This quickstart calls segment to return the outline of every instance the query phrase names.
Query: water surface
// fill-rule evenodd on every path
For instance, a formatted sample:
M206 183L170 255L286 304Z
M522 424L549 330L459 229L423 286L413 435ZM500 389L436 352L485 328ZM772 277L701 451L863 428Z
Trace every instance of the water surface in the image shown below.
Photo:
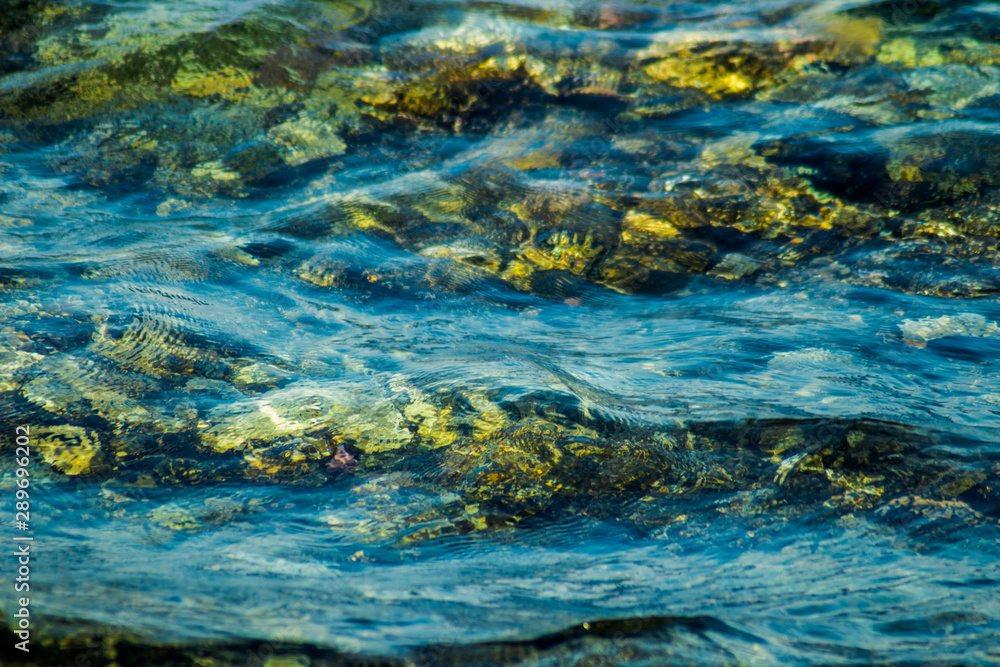
M1000 11L990 2L398 2L70 2L16 2L0 21L0 410L5 431L3 489L15 494L14 426L31 426L33 651L28 662L5 633L3 656L13 664L111 664L262 664L278 655L289 664L713 664L1000 663L1000 420L998 240L1000 225ZM16 600L0 595L9 628Z

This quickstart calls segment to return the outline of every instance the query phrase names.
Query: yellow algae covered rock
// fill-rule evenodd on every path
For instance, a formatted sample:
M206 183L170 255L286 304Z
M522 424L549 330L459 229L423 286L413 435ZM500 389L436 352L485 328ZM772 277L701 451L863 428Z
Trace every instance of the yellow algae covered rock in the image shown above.
M918 45L913 37L900 37L884 43L878 54L877 61L884 63L899 63L910 67L943 65L946 60L937 46L924 44Z
M157 423L162 428L176 424L169 420L165 421L153 405L148 408L130 394L153 390L154 384L140 377L121 375L88 359L66 354L46 356L36 363L34 376L21 387L21 392L25 399L54 414L85 417L96 414L114 423L126 424Z
M640 243L651 239L674 238L679 237L681 233L674 224L669 221L634 209L627 212L623 222L622 239L623 243Z
M230 378L233 385L238 388L245 391L257 391L274 388L279 384L292 378L292 373L282 368L266 363L251 361L240 366Z
M228 369L219 351L215 349L193 345L186 338L184 332L165 319L151 316L133 320L118 336L110 334L107 325L100 326L93 336L91 350L125 367L137 370L147 375L164 377L172 374L193 375L205 377L221 377Z
M839 16L806 19L791 33L773 34L773 41L720 40L709 34L687 34L676 42L667 32L668 41L657 41L639 53L639 62L644 64L642 71L653 80L681 88L696 89L716 98L748 96L770 88L789 79L811 64L818 62L836 62L842 65L856 64L877 55L882 39L882 22L876 18L852 18Z
M441 467L451 487L462 493L467 502L496 504L511 510L530 513L547 505L557 496L577 500L602 494L612 494L629 487L645 487L664 475L665 457L657 448L638 440L603 440L592 430L578 425L563 426L535 417L526 417L516 421L507 419L505 424L476 439L466 439L443 451Z
M487 396L485 388L467 387L457 394L443 393L431 394L409 385L404 377L398 376L390 380L389 385L393 392L393 400L400 408L420 445L426 448L435 449L454 446L468 439L479 442L491 437L497 431L510 423L510 416Z
M70 85L70 95L55 98L49 108L39 107L24 110L24 116L40 115L62 120L86 117L112 103L119 109L133 109L159 98L162 92L156 88L144 85L125 85L108 72L100 70L89 70L80 74Z
M300 440L307 443L321 444L333 439L351 441L365 453L394 450L412 441L412 434L404 427L404 417L393 403L367 383L360 381L343 380L333 384L297 384L266 393L257 398L218 407L209 412L205 430L200 433L202 445L217 452L242 451L250 447L284 441Z
M606 251L600 236L582 231L559 230L544 236L540 243L525 247L521 254L543 270L560 268L579 275L585 275L597 258Z
M792 55L781 51L776 45L723 41L694 41L667 45L658 43L643 56L654 57L659 53L663 55L643 68L644 73L655 81L665 83L680 88L694 88L714 97L748 95L773 84L776 79L792 62Z
M931 67L952 64L962 64L974 66L988 66L1000 64L1000 44L959 37L924 37L900 36L886 42L879 50L877 60L882 63L903 65L908 68Z
M151 510L147 516L151 522L164 528L177 531L194 532L226 524L247 516L257 509L259 502L254 500L243 502L224 497L222 498L208 498L204 503L197 506L187 505L177 502L166 503Z
M171 87L176 93L196 97L218 96L223 99L237 102L243 100L253 84L252 77L248 72L229 66L209 71L197 66L186 66L178 72L171 83Z
M89 9L86 3L67 3L56 0L19 0L4 3L0 17L0 50L9 60L4 63L4 72L8 71L9 63L16 63L18 55L32 51L42 35L56 25L71 20L75 17L86 13Z
M518 59L490 58L478 63L456 65L446 61L435 67L433 63L425 70L431 73L412 76L403 83L387 87L383 92L361 98L377 109L416 118L429 120L446 125L461 124L463 119L478 113L489 114L505 111L503 101L518 93L519 89L530 84L530 76L523 61Z
M339 135L337 126L312 118L299 118L282 123L271 129L268 134L269 139L281 150L285 162L291 166L297 166L313 160L334 156L344 152L346 145Z
M422 443L433 448L451 446L457 439L457 434L454 430L454 416L451 410L446 408L442 410L432 404L418 392L411 391L403 408L403 413L409 423L415 424Z
M84 475L92 472L103 460L100 443L96 433L78 426L64 425L65 426L41 427L32 430L32 446L40 452L44 461L69 476Z
M190 11L174 11L160 6L108 12L99 23L66 21L34 43L35 60L45 70L33 77L31 84L3 95L7 116L57 122L95 117L113 107L116 111L139 108L152 101L172 102L179 96L208 101L222 100L238 104L256 100L255 80L259 71L277 51L297 42L315 17L296 16L295 7L282 12L276 8L266 18L240 8L223 10L221 6L192 6ZM328 20L333 14L327 10L314 22L327 28L362 19L364 12L352 7L345 12L351 16ZM205 21L220 21L211 31L202 30Z
M304 654L295 654L291 655L269 656L264 663L264 667L308 667L311 663L310 658Z

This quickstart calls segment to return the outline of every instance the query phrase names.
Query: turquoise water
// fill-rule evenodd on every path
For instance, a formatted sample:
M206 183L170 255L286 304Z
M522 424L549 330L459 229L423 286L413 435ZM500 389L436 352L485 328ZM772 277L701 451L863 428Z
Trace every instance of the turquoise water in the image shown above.
M15 495L14 427L32 428L33 654L27 662L6 634L2 654L10 664L109 664L151 664L251 663L282 655L298 664L621 664L1000 663L1000 420L998 231L1000 227L1000 11L994 2L780 2L261 2L20 2L0 22L0 419L5 431L2 494ZM8 588L0 606L10 627L16 600Z

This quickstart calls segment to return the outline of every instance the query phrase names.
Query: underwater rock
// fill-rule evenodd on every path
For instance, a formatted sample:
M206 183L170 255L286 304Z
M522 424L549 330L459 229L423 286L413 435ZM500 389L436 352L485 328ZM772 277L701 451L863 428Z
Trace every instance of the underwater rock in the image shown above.
M644 73L654 81L668 84L673 87L695 89L713 97L736 97L749 96L773 84L782 72L791 65L792 57L780 51L775 45L744 42L700 42L656 45L639 54L641 61L654 60L643 68Z
M404 419L396 405L364 382L345 378L332 384L294 383L241 402L217 406L204 417L208 424L200 436L203 446L215 452L243 451L280 442L295 442L300 447L314 447L330 456L330 439L348 440L365 453L375 453L399 449L412 441L412 433L403 426ZM320 455L306 454L305 458L312 460Z
M90 350L124 367L139 371L148 376L195 375L208 378L222 378L230 372L224 353L206 342L198 341L165 318L149 316L135 319L116 335L107 325L102 325L95 333Z
M57 470L68 476L76 476L92 474L106 467L99 439L96 433L81 427L70 425L36 427L31 432L32 446L40 452L43 460Z
M403 116L429 120L442 126L460 128L463 124L483 118L490 118L541 94L541 90L531 83L529 74L521 64L514 66L489 59L477 64L450 68L446 66L432 69L430 74L412 77L408 82L394 86L380 95L361 98L375 108Z
M844 119L856 119L865 124L884 126L920 120L926 111L931 91L920 85L907 74L884 66L869 66L849 71L841 75L821 70L808 70L792 78L782 85L761 94L758 99L797 104L811 104L823 109L835 111L843 115Z
M905 73L905 80L910 89L931 91L927 97L927 101L936 106L954 110L961 110L980 99L1000 94L1000 69L996 66L983 66L975 67L954 64L935 67L918 68Z
M920 342L925 342L949 336L967 336L981 338L987 337L1000 338L1000 329L996 322L988 321L984 316L974 313L964 313L956 316L928 317L917 320L906 319L898 325L905 339L909 341Z
M583 277L588 277L603 257L618 245L620 232L620 213L589 198L583 193L560 192L543 186L537 190L537 194L514 207L514 211L531 231L531 238L519 248L519 255L543 270L562 269Z
M934 67L955 64L964 64L974 66L988 66L1000 64L1000 46L992 42L973 39L963 35L939 37L929 33L916 36L902 34L882 44L876 59L881 63L901 65L907 68Z
M909 546L913 548L933 548L936 544L959 541L962 531L992 523L989 518L965 502L958 500L943 500L923 497L918 495L905 495L894 499L879 507L874 513L879 525L885 530L897 533L904 531L914 537Z
M222 380L191 378L188 398L171 407L177 417L166 419L163 409L140 409L114 386L126 386L121 378L102 370L98 384L94 363L59 354L36 361L46 367L46 382L34 376L21 388L23 397L61 418L86 419L95 414L115 426L107 431L66 424L39 427L38 444L45 460L68 475L86 475L102 469L125 479L144 474L150 483L196 483L258 477L316 484L342 469L357 470L358 475L402 473L396 482L431 493L454 494L455 501L401 513L384 528L410 541L516 523L525 517L568 505L591 516L627 518L639 525L657 525L678 512L670 508L678 501L712 494L732 498L722 511L748 517L819 512L840 515L876 509L897 498L910 496L969 504L971 512L996 501L987 462L968 465L924 454L939 437L907 426L872 420L801 419L694 423L669 427L633 424L625 432L570 395L542 393L504 399L495 388L448 389L426 394L402 376L389 377L379 389L368 379L341 378L325 383L294 381L250 399ZM978 315L903 322L904 336L927 340L946 335L998 335L997 326ZM825 371L854 364L849 357L816 348L776 353L768 367L775 380L806 367ZM183 530L202 529L200 517L167 517L158 522ZM131 380L132 390L146 396L156 385ZM187 441L198 445L208 458L190 460ZM110 470L104 462L102 443L115 453L116 466ZM268 379L281 374L260 369Z
M109 10L96 24L75 25L69 20L35 44L37 64L45 68L31 78L32 83L0 93L7 122L32 122L32 132L44 134L48 127L73 122L81 124L72 141L52 159L62 170L77 174L90 186L117 192L150 184L186 196L202 197L216 193L241 194L245 185L279 169L341 154L345 147L341 135L346 125L359 122L355 104L362 92L351 93L350 76L342 74L319 81L316 71L305 85L293 80L284 85L260 81L255 74L274 52L301 38L308 29L342 30L365 16L360 5L344 12L327 3L311 16L297 15L301 8L288 8L263 22L259 17L229 16L216 29L197 38L171 25L154 28L164 18L155 12ZM279 123L270 122L277 110L298 104L304 115ZM105 112L134 114L126 123L104 123ZM162 113L173 106L177 115Z
M764 266L764 263L753 258L739 253L728 253L708 271L708 275L719 277L731 280L737 280L751 275Z
M51 413L71 418L87 418L96 415L113 423L126 424L157 424L162 428L170 428L175 424L134 397L159 389L150 379L132 375L125 375L90 359L68 354L57 354L44 357L33 366L27 380L20 389L25 399Z
M231 374L229 378L233 386L243 391L265 391L287 383L296 379L296 374L290 371L271 364L250 360L250 362L240 366L236 372Z
M922 123L888 129L860 129L847 132L761 143L756 148L772 163L809 169L808 177L817 187L854 201L876 203L892 209L913 210L931 203L968 197L1000 183L1000 134L990 125L966 121L948 121L937 123ZM859 173L867 175L865 180L856 178Z
M171 502L160 505L147 512L148 522L171 530L191 533L203 531L249 517L262 503L256 500L242 501L227 497L207 499L195 507L182 502Z
M877 52L881 37L881 22L871 19L840 18L827 18L812 25L803 22L794 36L785 35L771 42L760 42L712 39L706 35L699 39L683 38L679 41L668 32L654 38L653 43L635 54L644 74L654 81L667 84L675 88L696 90L716 99L733 99L755 95L793 79L803 70L814 63L836 63L843 67L863 62Z
M483 439L444 450L440 473L446 486L457 491L470 500L507 513L534 513L549 505L555 497L599 502L599 498L630 488L640 489L660 479L665 462L662 454L654 450L603 441L592 431L578 427L569 429L535 418L526 418L495 429Z
M47 0L11 0L4 5L3 15L0 19L0 52L3 56L0 60L0 76L30 70L37 60L36 43L50 31L57 27L73 21L75 17L86 12L88 8L85 3L74 4ZM6 115L1 109L0 118Z
M29 338L11 329L0 330L0 392L17 391L21 385L22 372L41 359L45 356L31 351Z
M285 163L291 166L298 166L314 160L331 157L343 153L346 146L338 134L339 127L308 118L300 118L282 123L271 128L268 132L268 138L282 150Z

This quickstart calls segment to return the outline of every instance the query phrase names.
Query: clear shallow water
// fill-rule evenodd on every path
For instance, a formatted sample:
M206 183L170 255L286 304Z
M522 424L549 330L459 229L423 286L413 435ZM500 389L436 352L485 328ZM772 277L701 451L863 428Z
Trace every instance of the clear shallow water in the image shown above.
M168 659L130 654L124 644L174 650L180 665L204 649L235 665L264 645L314 662L341 653L422 663L703 663L998 662L1000 413L996 105L1000 87L997 14L992 4L770 3L502 4L249 3L35 3L3 24L0 234L0 414L7 429L29 423L35 432L35 605L43 665L108 657L86 643L107 634L125 663ZM344 471L326 465L341 445L358 461ZM5 491L13 495L13 454L5 449Z
M89 611L86 618L160 633L166 623L171 635L186 638L244 638L306 641L364 653L405 656L411 647L529 639L595 619L676 616L696 626L673 628L684 639L674 642L656 633L633 631L605 638L603 650L649 650L656 655L721 662L853 661L950 660L987 663L996 656L996 547L977 550L945 545L924 554L894 543L890 536L874 534L862 520L831 528L794 524L752 531L724 519L693 535L677 527L640 539L619 524L562 516L497 535L454 537L407 548L386 548L364 543L364 557L351 560L356 545L337 537L316 520L317 508L337 514L330 494L280 489L261 495L285 508L269 518L186 537L167 536L165 529L118 521L98 528L70 530L48 539L68 554L86 544L87 551L38 577L71 576L79 583L61 592L51 611L74 616L95 598L114 602ZM213 500L247 493L214 491ZM238 618L226 613L234 603L242 610ZM376 520L355 514L354 521Z

